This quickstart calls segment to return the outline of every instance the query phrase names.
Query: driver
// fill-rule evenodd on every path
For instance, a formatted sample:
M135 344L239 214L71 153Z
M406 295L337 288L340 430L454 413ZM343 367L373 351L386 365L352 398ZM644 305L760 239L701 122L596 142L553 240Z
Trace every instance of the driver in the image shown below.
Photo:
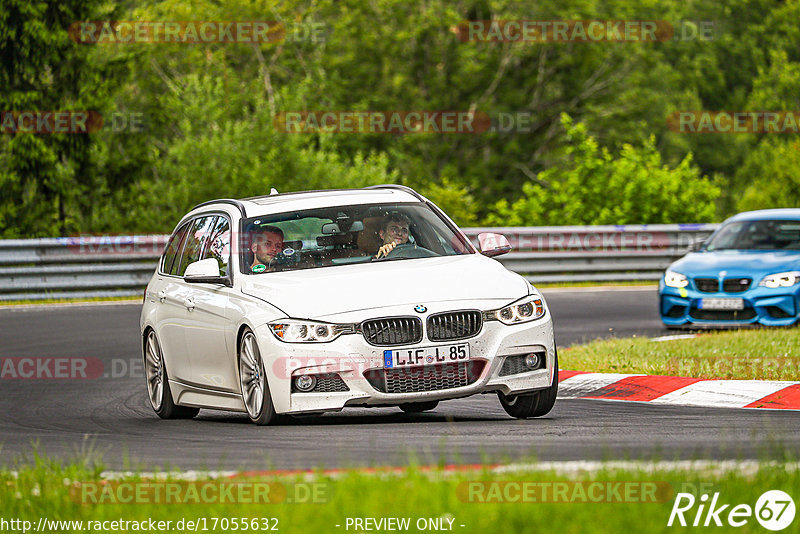
M253 263L250 267L251 271L256 273L271 270L273 261L283 249L284 243L284 236L282 230L273 226L265 226L255 229L251 235L251 243L250 248L254 255Z
M378 233L383 243L379 248L375 257L376 259L387 256L397 245L404 244L409 242L409 232L410 220L404 215L396 213L385 217L381 224L381 228Z

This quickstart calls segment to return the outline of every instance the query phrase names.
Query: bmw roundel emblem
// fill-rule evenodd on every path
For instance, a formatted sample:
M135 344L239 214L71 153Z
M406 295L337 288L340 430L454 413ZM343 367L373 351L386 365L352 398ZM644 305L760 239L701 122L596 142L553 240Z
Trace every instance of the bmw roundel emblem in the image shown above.
M427 309L425 306L421 305L416 305L418 306L415 306L414 310L419 313L423 313L427 311Z

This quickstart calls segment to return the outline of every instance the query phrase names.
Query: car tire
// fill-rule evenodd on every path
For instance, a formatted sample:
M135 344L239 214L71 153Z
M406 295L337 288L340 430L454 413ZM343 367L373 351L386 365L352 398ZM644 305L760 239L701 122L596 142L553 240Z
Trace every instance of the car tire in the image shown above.
M500 392L498 395L500 402L507 414L515 418L522 419L544 416L550 412L554 406L557 395L558 387L558 359L556 349L555 354L553 382L548 388L532 393L513 396L506 396Z
M399 407L403 412L408 413L420 413L433 410L438 406L439 402L437 399L433 401L423 402L407 403L399 405Z
M169 381L162 351L154 330L149 329L144 340L143 354L148 393L151 405L158 416L163 419L191 419L199 413L199 408L180 406L174 403L169 385Z
M255 336L249 328L243 331L239 343L239 373L242 398L245 408L252 422L258 425L268 425L276 422L278 418L273 406L262 359Z

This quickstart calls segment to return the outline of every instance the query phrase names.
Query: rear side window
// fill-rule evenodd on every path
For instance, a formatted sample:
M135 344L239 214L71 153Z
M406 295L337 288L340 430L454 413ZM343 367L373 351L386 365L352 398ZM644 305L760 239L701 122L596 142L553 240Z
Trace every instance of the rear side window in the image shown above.
M185 240L179 266L176 273L179 276L183 276L187 267L200 259L204 247L211 237L211 232L214 226L217 216L211 215L198 218L191 222L188 234Z
M225 217L219 216L216 221L212 230L211 235L203 254L202 259L215 258L219 264L220 276L226 276L228 272L228 266L230 254L230 225L228 221Z
M172 273L173 266L177 257L179 257L182 246L189 224L187 223L182 226L170 237L166 246L161 265L161 272L168 274Z

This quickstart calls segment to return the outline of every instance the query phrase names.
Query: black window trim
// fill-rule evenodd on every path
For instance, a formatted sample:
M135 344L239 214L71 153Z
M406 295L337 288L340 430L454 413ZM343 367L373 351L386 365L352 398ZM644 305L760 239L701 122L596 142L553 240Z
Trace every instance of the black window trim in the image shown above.
M199 218L210 216L222 216L227 220L231 234L231 241L229 245L228 268L228 272L227 277L232 287L234 277L232 268L233 254L233 240L234 240L232 220L230 214L223 211L214 210L207 212L203 212L181 220L169 238L177 231L187 224L191 225ZM183 276L163 272L163 258L166 253L166 249L159 262L159 275L166 276L183 280ZM176 254L176 260L181 259L186 245L186 239L182 244L180 252ZM200 251L200 257L203 256L207 242Z
M183 248L184 241L183 237L178 241L179 250L176 250L173 260L170 265L169 269L165 269L166 266L164 265L167 253L169 252L169 246L173 238L179 235L179 232L183 232L188 231L188 227L190 220L179 223L168 238L166 247L159 260L158 274L163 275L171 276L168 271L171 270L172 266L177 258L181 255Z
M246 208L242 202L238 200L234 199L225 198L223 199L210 200L199 204L193 207L191 211L205 206L217 204L227 204L235 206L239 211L243 218L247 218Z

